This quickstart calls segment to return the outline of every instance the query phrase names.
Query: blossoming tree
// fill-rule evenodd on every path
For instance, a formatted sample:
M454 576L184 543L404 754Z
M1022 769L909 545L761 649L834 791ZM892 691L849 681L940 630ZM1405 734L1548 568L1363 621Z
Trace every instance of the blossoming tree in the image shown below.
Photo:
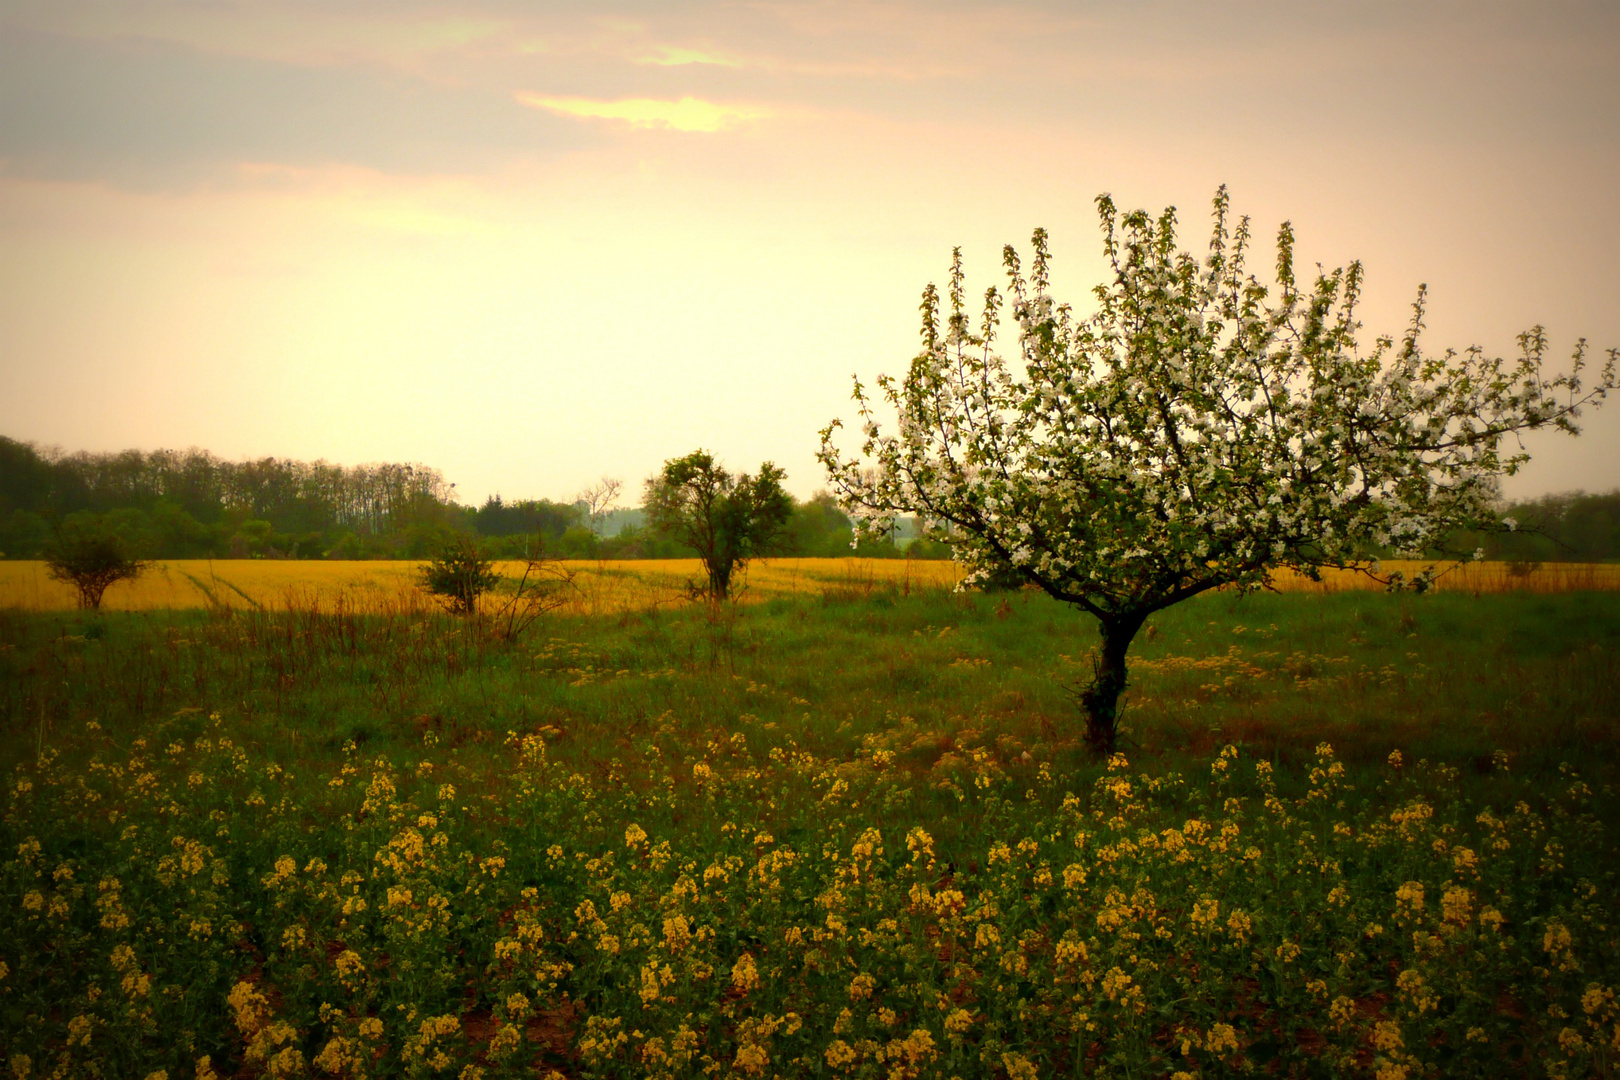
M1097 199L1113 279L1095 288L1096 312L1083 318L1049 294L1047 234L1038 229L1028 276L1014 248L1005 248L1008 294L989 289L977 322L966 311L959 248L952 263L947 315L932 284L923 293L923 346L903 379L881 377L876 396L855 383L863 436L859 454L848 458L835 443L836 420L823 431L819 457L843 503L867 529L886 529L896 514L918 514L952 542L971 582L995 575L1023 581L1098 618L1102 638L1093 680L1082 694L1089 743L1100 752L1114 749L1129 644L1151 614L1216 587L1262 588L1281 567L1315 578L1322 567L1356 568L1379 576L1375 551L1430 556L1458 529L1495 527L1499 479L1529 459L1512 434L1549 426L1575 435L1581 406L1598 402L1616 385L1616 350L1588 387L1584 340L1562 375L1546 371L1547 337L1539 325L1520 336L1517 358L1490 358L1478 348L1435 355L1422 351L1423 289L1404 336L1358 343L1359 262L1296 282L1291 226L1278 232L1275 285L1265 285L1247 270L1250 222L1231 219L1225 187L1215 195L1213 237L1203 259L1177 249L1175 211L1119 213L1109 196ZM993 349L1005 302L1017 329L1018 363L1010 363ZM1433 568L1411 579L1380 575L1391 586L1428 584ZM898 416L892 432L880 425L875 409L884 404Z

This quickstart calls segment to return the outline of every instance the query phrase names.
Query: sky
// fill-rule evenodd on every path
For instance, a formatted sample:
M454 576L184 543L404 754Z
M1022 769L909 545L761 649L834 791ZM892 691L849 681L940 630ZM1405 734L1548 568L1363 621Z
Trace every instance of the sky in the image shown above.
M1428 349L1476 345L1511 355L1519 331L1544 323L1560 359L1584 336L1600 349L1620 344L1620 11L1615 3L1372 3L591 2L360 0L0 0L0 434L73 451L202 447L222 456L420 462L440 468L463 500L571 496L602 475L624 479L631 497L664 460L704 447L738 470L772 459L801 498L825 485L814 455L822 426L854 415L850 379L902 372L917 347L919 295L961 245L973 291L1000 282L1000 249L1044 226L1052 235L1054 292L1083 308L1102 266L1094 197L1106 191L1125 207L1177 207L1189 248L1205 244L1209 201L1221 183L1263 236L1292 221L1300 265L1366 265L1365 335L1400 332L1419 284L1429 285ZM1581 438L1532 433L1532 463L1504 486L1509 497L1620 487L1620 400L1586 418Z

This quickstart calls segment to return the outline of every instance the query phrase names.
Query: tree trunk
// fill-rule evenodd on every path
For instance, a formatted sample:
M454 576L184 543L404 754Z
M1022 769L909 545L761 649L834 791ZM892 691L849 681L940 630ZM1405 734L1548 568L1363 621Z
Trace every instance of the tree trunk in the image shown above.
M722 564L712 561L707 567L710 585L710 596L712 600L723 601L728 598L731 569L729 562Z
M1118 703L1127 683L1126 657L1131 642L1145 620L1147 612L1110 616L1102 619L1100 625L1102 648L1094 663L1094 679L1080 694L1080 700L1087 713L1086 743L1097 755L1109 755L1115 751L1118 731Z

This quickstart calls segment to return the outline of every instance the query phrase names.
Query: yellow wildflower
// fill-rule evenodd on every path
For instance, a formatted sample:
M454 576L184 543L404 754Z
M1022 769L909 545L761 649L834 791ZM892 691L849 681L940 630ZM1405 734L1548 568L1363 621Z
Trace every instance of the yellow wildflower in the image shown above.
M1412 969L1401 971L1397 978L1397 988L1412 1001L1414 1006L1420 1014L1434 1007L1437 1003L1437 998L1425 988L1424 981L1420 973Z
M1038 1074L1032 1062L1021 1054L1010 1052L1002 1053L1002 1062L1010 1080L1038 1080Z
M115 932L129 928L130 921L121 904L121 883L116 877L99 881L96 906L102 913L100 928Z
M1054 951L1054 960L1060 964L1070 964L1088 961L1089 955L1085 943L1075 938L1067 936L1056 944Z
M234 985L227 998L227 1003L232 1009L237 1026L243 1035L251 1037L262 1027L268 1015L268 1003L264 996L256 991L252 983L240 981Z
M1190 918L1195 928L1202 930L1206 930L1212 927L1218 918L1220 905L1218 899L1206 898L1194 903L1190 914Z
M1472 916L1473 893L1468 889L1456 886L1447 889L1443 894L1441 903L1443 918L1447 924L1460 927L1467 925Z
M858 1054L848 1043L842 1040L835 1040L824 1053L824 1057L829 1067L842 1070L847 1068L858 1060Z
M672 953L680 953L687 947L692 937L689 921L684 916L675 915L663 919L663 935L665 943Z
M673 973L667 964L660 968L656 957L644 965L640 972L641 986L639 995L644 1004L650 1004L662 997L663 987L673 980Z
M758 1076L762 1074L765 1068L769 1063L769 1056L765 1049L757 1043L746 1043L739 1047L733 1063L738 1068L750 1076Z
M1406 915L1414 917L1421 914L1425 905L1425 888L1420 882L1408 881L1399 887L1396 891L1396 902L1397 916Z
M283 855L276 860L273 873L265 877L262 882L265 887L277 887L289 878L296 874L296 862L290 855Z
M1232 1025L1223 1022L1214 1024L1211 1028L1205 1043L1206 1047L1210 1052L1218 1054L1224 1052L1235 1053L1239 1046L1236 1032Z
M754 960L750 954L744 952L735 963L731 971L731 981L733 986L744 992L759 988L760 980Z
M333 962L340 979L346 985L353 989L353 981L364 969L365 965L359 954L350 948L339 954Z
M326 1072L339 1074L362 1065L365 1061L360 1048L353 1040L339 1036L330 1039L312 1061L317 1068Z
M521 1030L517 1025L509 1023L502 1026L491 1039L489 1045L489 1053L492 1057L499 1058L510 1054L521 1045L523 1036Z
M1543 938L1543 948L1557 964L1560 971L1577 971L1579 966L1574 957L1572 936L1563 923L1555 919L1548 921Z

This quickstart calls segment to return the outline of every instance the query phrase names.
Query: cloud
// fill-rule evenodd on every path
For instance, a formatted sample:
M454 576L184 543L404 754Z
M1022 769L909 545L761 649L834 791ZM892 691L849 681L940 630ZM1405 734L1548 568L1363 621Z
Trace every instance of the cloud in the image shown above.
M96 42L38 33L10 32L0 36L0 157L8 174L54 179L89 180L140 188L185 186L253 162L309 167L345 164L395 174L465 174L489 171L515 159L551 157L592 141L578 127L519 108L501 91L443 84L364 66L309 66L211 54L183 46L126 41Z
M742 65L740 61L696 50L669 46L659 46L655 55L646 56L637 60L637 64L649 64L661 66L704 65L715 65L727 67L737 67Z
M675 101L639 98L610 101L576 97L553 97L519 91L515 96L523 104L557 114L581 118L618 120L639 128L666 128L687 132L717 132L747 121L771 116L770 110L760 106L725 105L687 96Z

